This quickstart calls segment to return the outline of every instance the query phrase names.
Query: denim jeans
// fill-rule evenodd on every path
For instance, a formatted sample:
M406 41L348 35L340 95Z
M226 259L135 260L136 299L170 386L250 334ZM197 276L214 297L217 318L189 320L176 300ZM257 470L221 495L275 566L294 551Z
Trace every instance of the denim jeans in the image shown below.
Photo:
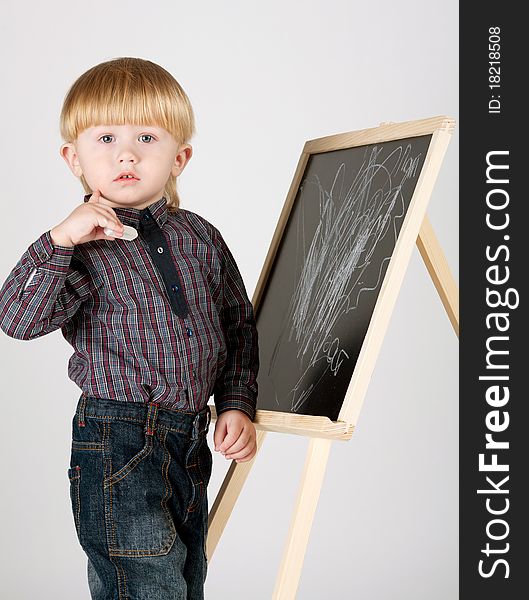
M207 566L206 541L208 526L208 507L207 490L212 468L212 455L207 442L211 412L208 405L199 413L165 409L153 402L144 404L96 398L81 394L72 423L72 442L70 466L68 473L74 522L79 541L88 558L87 567L88 586L93 600L203 600Z

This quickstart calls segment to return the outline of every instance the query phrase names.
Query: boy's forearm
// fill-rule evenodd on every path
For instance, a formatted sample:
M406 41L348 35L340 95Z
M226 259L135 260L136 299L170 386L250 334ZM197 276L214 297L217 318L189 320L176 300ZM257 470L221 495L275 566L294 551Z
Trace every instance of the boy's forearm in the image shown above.
M74 283L82 275L69 272L73 251L73 247L60 247L53 245L49 231L47 231L31 244L12 270L0 289L0 329L9 336L16 339L29 340L42 336L59 328L66 320L72 316L80 305L82 300L75 292ZM69 274L71 284L67 290L64 283Z

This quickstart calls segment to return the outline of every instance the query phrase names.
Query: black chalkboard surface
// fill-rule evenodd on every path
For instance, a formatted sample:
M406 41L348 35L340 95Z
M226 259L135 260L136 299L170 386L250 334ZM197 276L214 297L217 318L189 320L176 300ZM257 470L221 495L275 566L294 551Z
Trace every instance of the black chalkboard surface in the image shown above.
M257 409L311 415L326 416L333 421L337 419L360 352L387 269L431 142L431 134L317 153L309 157L278 247L256 315L260 350L259 391Z

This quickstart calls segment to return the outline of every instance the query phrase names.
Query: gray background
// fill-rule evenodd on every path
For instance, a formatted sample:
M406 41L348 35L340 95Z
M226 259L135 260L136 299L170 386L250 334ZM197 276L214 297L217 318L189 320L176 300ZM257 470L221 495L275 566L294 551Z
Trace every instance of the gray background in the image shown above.
M59 155L58 117L64 95L74 79L94 64L120 56L140 56L161 64L173 74L188 93L195 110L198 132L191 142L195 152L179 181L184 206L204 216L220 229L237 260L251 298L305 140L378 125L382 121L402 121L444 114L458 118L458 4L453 0L441 3L412 0L359 3L347 1L265 2L101 2L19 3L3 0L0 11L1 48L3 60L1 172L3 231L0 278L3 282L29 244L68 215L82 200L83 190ZM419 253L414 250L368 390L357 429L349 443L333 443L296 596L300 599L452 599L457 597L458 533L458 342ZM0 335L2 381L0 598L18 599L89 600L85 556L75 537L66 470L69 464L71 419L80 391L65 373L72 350L59 331L28 343ZM269 433L209 566L206 599L270 599L272 594L309 441L299 436ZM458 274L458 131L456 127L427 211L456 279ZM215 452L209 495L211 504L230 464Z

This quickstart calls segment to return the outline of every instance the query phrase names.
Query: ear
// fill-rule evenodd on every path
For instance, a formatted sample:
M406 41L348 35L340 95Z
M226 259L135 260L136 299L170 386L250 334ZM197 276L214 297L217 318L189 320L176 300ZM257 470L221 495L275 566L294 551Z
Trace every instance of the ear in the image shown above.
M171 175L176 177L180 175L189 161L193 153L192 146L189 144L184 144L179 147L178 152L175 157L175 160L171 170Z
M64 143L60 148L60 154L67 164L72 172L76 177L80 177L82 174L82 170L78 158L75 147L74 143Z

